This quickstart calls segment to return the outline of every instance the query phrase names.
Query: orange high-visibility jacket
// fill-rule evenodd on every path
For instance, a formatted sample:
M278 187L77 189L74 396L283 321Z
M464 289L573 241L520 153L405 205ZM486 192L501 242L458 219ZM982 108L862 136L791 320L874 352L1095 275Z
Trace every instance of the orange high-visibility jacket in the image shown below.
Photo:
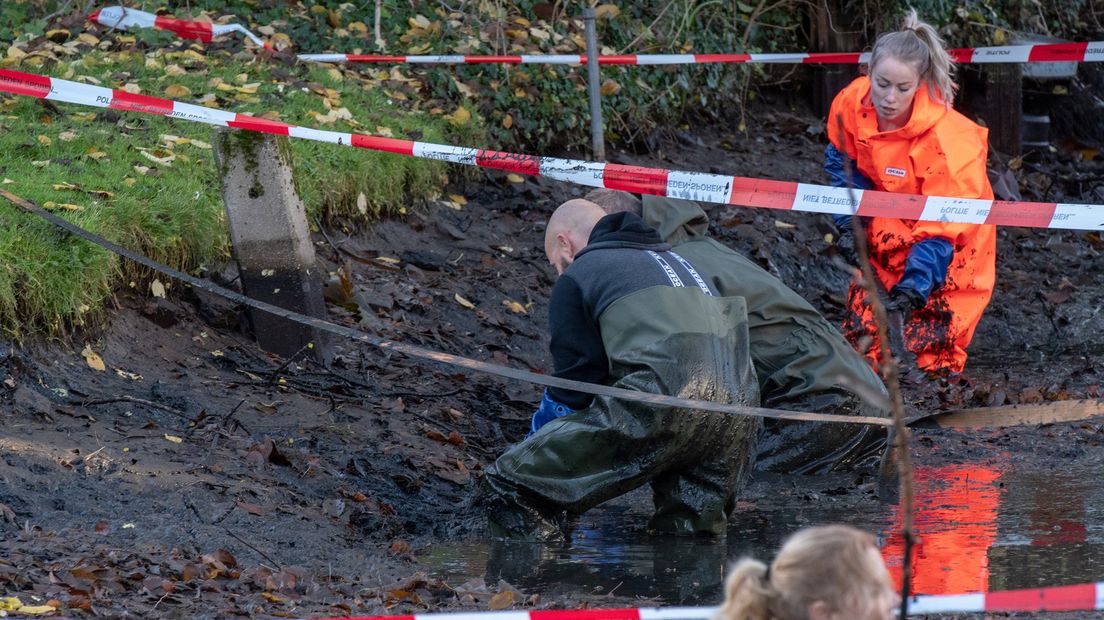
M986 174L987 130L930 97L926 82L919 85L909 123L896 130L879 132L876 113L870 101L870 79L860 76L835 97L826 123L830 142L854 161L858 171L871 180L877 190L921 195L991 199L994 195ZM936 236L950 241L955 249L944 286L932 293L926 306L915 313L906 330L906 340L922 369L961 371L966 361L966 350L995 286L996 231L993 225L946 223L875 217L868 222L867 233L875 275L888 291L901 279L909 250L917 241ZM860 291L852 290L851 298L858 324L847 326L855 337L862 332L874 335L873 319ZM871 348L871 359L877 358L877 346Z

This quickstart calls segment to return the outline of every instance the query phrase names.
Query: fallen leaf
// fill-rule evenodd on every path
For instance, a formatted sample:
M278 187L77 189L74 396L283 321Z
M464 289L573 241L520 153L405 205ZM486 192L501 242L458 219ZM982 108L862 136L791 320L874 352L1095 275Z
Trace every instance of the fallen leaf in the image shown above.
M165 287L161 281L156 279L151 282L150 287L152 296L158 298L166 298L166 291Z
M775 220L775 227L781 229L791 229L796 228L796 225L778 220Z
M460 106L451 114L443 116L451 124L455 126L461 126L467 124L471 118L471 114L466 107Z
M180 444L183 442L183 439L180 437L168 434L163 434L163 438L173 443Z
M510 590L506 590L500 592L492 597L489 604L489 608L496 611L505 609L511 607L514 602L514 592Z
M131 94L141 94L141 88L138 84L134 83L127 83L120 89Z
M37 141L44 146L48 146L52 145L53 140L49 137L44 135L37 135Z
M457 303L463 307L469 309L475 309L475 304L463 297L458 294L454 294L454 298Z
M525 179L522 176L515 173L509 173L507 176L507 180L512 183L523 183Z
M269 414L274 414L278 412L277 406L279 401L275 401L271 403L258 402L254 404L254 408L258 411Z
M241 501L236 502L237 507L238 507L250 514L257 516L263 516L265 513L264 509L257 505Z
M81 352L82 355L85 359L89 367L93 368L94 370L103 371L106 369L105 363L101 357L91 349L90 345L86 345Z
M75 140L80 136L76 132L72 131L65 131L60 133L58 137L61 141L65 142L69 142Z
M121 377L132 380L139 381L143 379L142 375L123 370L124 369L116 368L115 369L116 374Z
M503 119L501 124L503 128L508 129L512 127L514 121L512 115L506 114Z
M47 201L42 204L43 208L47 210L56 210L58 209L72 211L81 211L84 209L82 206L70 203L58 203L51 201Z
M56 184L52 184L52 188L57 191L68 190L74 191L80 189L81 186L67 182L63 182Z
M467 204L467 200L464 196L456 194L450 194L449 197L451 201L462 206Z
M269 592L262 592L261 596L266 600L273 603L285 603L290 600L273 593Z
M191 96L192 92L188 87L177 84L173 84L165 88L164 93L166 97L177 99Z
M502 304L511 312L517 314L526 314L527 312L526 307L518 302L508 299L503 299Z
M356 204L358 211L363 215L367 215L367 200L366 195L362 192L360 192L357 197Z
M374 129L376 134L384 137L393 137L393 130L389 127L382 126L378 126Z
M603 82L600 88L600 94L603 96L611 96L617 94L621 89L620 85L616 80L608 79Z
M595 19L603 19L610 20L619 16L620 10L617 6L610 4L605 4L595 7Z

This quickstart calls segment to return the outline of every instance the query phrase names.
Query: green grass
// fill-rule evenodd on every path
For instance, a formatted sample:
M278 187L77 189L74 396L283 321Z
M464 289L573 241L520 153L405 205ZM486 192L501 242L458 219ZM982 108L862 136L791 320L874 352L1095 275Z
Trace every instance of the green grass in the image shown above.
M213 154L214 127L140 114L58 104L59 115L30 98L0 95L0 180L4 189L42 205L77 205L79 212L53 207L74 222L117 243L186 271L228 258L228 239ZM75 80L98 80L105 88L136 84L144 95L163 96L170 85L185 86L192 94L172 98L195 103L210 92L218 95L221 109L254 114L279 110L281 121L325 129L371 133L388 127L394 135L430 141L478 144L483 133L479 120L454 128L440 115L405 109L358 78L321 67L279 67L279 79L270 63L207 60L201 56L175 54L145 56L135 52L93 53L47 68L28 66L11 68ZM17 339L33 333L53 333L97 315L116 287L130 285L140 274L105 251L67 236L0 200L0 331ZM379 216L400 211L406 203L436 197L447 175L460 173L442 163L301 140L291 140L297 187L311 215L367 223ZM358 125L340 121L324 125L309 113L328 113L323 100L328 95L334 106L347 108ZM168 166L144 157L143 150L157 157L176 156ZM362 192L368 200L367 214L357 209L356 198ZM258 83L255 92L244 92L240 86ZM219 90L215 82L220 79L231 87ZM166 134L187 140L166 141Z

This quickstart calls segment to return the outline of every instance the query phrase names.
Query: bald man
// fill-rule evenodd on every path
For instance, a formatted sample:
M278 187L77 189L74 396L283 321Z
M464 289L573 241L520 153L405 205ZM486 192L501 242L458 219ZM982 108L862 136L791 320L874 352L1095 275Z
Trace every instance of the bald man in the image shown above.
M623 191L600 189L589 192L586 197L609 213L625 211L639 216L681 255L695 264L708 283L723 295L741 296L747 301L751 354L758 378L761 402L765 407L843 415L888 416L887 410L865 403L856 391L886 395L884 384L866 362L822 316L797 293L749 259L708 236L709 219L697 202L649 195L639 197ZM843 469L875 458L885 443L884 427L772 420L766 420L759 442L755 468L772 472L810 474Z
M758 391L749 351L745 301L741 297L719 297L689 261L678 255L638 217L627 212L608 215L592 202L574 199L560 206L549 220L544 243L548 259L560 276L553 289L549 308L550 346L556 377L682 397L748 405L758 405ZM644 404L549 387L533 420L532 434L485 470L489 520L493 535L540 540L564 540L572 516L644 484L652 483L655 510L647 529L654 533L724 535L728 510L747 472L759 419Z

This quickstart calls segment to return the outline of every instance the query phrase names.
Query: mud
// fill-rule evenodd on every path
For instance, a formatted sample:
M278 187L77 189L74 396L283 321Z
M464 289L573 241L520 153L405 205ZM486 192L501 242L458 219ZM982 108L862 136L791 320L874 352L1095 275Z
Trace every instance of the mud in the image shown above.
M481 512L470 502L484 467L524 434L540 389L335 342L333 366L268 357L253 344L240 311L202 293L171 288L169 300L148 300L124 291L108 323L67 343L39 342L0 351L0 594L54 601L73 617L252 617L393 614L428 610L715 603L724 564L745 552L764 557L789 533L807 524L848 521L880 533L890 564L901 561L895 507L879 499L874 471L810 477L756 474L722 543L647 538L642 531L651 507L647 493L632 494L583 516L571 545L559 548L486 542ZM333 276L326 289L330 318L385 337L533 370L547 371L546 301L554 276L542 253L542 223L558 201L583 193L579 188L534 178L518 185L483 173L448 189L469 199L460 211L434 203L356 234L335 223L316 236L316 253ZM916 587L929 593L1065 584L1099 579L1101 420L1002 430L919 430L912 447L917 467L918 526L922 536ZM998 243L998 289L973 341L965 374L904 385L910 412L1098 397L1104 341L1100 312L1104 241L1095 233L1002 228ZM831 260L828 217L715 205L710 211L714 234L783 279L838 325L844 316L847 281ZM749 135L671 133L649 157L618 152L614 161L820 183L820 140L815 119L789 114L763 114ZM1026 197L1093 201L1066 170L1081 168L1059 156L1033 165L1057 172L1042 185L1028 167L1021 170ZM80 353L86 343L103 358L107 370L92 370Z

